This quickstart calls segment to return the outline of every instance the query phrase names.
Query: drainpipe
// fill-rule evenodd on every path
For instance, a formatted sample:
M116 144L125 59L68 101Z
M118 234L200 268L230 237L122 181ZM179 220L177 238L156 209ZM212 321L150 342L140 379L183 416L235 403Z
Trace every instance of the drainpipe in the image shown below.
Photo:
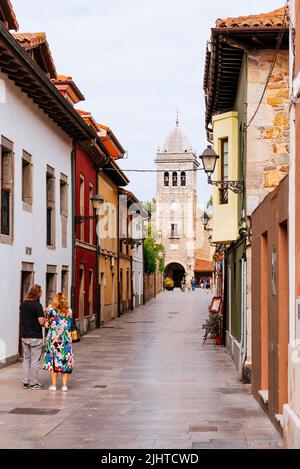
M71 283L71 308L74 313L76 306L75 297L75 286L76 264L75 266L76 260L76 240L75 211L75 188L76 184L75 177L75 172L76 150L76 142L77 141L73 140L73 148L71 154L71 186L72 208L72 215L71 213L72 219L72 260Z

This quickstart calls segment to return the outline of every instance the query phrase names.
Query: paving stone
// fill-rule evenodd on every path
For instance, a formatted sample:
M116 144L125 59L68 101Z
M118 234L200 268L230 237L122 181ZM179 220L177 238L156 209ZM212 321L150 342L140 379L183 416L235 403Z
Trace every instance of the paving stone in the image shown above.
M57 448L133 449L252 448L280 448L282 443L278 433L249 392L249 386L239 383L236 370L226 350L209 344L202 345L203 331L200 327L207 315L210 296L200 291L185 294L175 291L170 294L164 293L149 303L89 334L75 348L76 368L70 380L68 393L51 393L47 390L34 392L20 389L21 367L17 364L0 370L0 448ZM49 375L41 370L40 379L47 389L49 383ZM17 408L27 409L28 415L16 415L8 413ZM49 415L33 415L29 409L46 409ZM51 414L60 409L57 415Z

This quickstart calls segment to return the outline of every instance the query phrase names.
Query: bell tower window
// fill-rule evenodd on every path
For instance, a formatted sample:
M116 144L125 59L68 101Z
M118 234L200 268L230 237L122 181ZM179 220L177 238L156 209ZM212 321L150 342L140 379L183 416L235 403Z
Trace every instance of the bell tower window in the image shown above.
M178 177L177 172L173 172L172 177L172 183L173 187L177 187L178 183Z
M181 173L181 186L184 187L186 186L186 173L187 172L183 171Z
M169 187L169 174L170 173L166 172L164 174L164 185L165 187Z

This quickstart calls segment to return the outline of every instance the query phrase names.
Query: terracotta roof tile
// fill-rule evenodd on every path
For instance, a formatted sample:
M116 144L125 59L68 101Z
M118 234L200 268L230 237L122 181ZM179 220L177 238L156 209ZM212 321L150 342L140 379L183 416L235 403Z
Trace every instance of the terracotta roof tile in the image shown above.
M98 133L99 132L99 128L97 123L90 112L80 109L76 109L77 112L82 118L94 131Z
M34 33L13 33L13 35L18 42L22 44L24 48L32 49L33 48L45 43L46 41L46 33L44 32L38 32Z
M283 26L283 22L285 15L285 7L267 13L263 13L255 15L235 17L231 17L223 19L218 19L216 22L216 28L250 28L279 27ZM287 18L285 22L287 25Z
M107 126L98 123L99 128L100 132L100 136L111 157L115 159L119 159L124 157L126 151L121 144L111 129Z
M196 260L194 270L196 272L213 272L214 270L214 263L215 262L204 259L199 258L197 259Z
M10 1L11 0L1 0L1 9L3 13L4 17L4 21L6 21L8 25L8 29L17 31L19 29L19 25L12 5Z
M18 41L21 46L30 54L35 61L46 74L50 75L50 78L57 78L57 73L55 65L48 42L46 36L46 32L36 32L34 33L13 33L14 38ZM44 59L43 61L39 61L34 54L35 49L40 48L38 47L42 47Z
M68 76L59 74L55 79L52 79L52 81L65 97L71 101L72 105L78 104L80 102L85 100L85 98L73 80L72 76Z

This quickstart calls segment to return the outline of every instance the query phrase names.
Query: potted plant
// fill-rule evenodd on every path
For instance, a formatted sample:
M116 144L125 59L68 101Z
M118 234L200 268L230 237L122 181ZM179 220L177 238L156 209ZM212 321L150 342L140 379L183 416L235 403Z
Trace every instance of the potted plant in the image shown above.
M169 291L173 291L174 289L174 285L175 287L174 281L170 278L166 278L164 284L166 290Z
M212 333L215 337L216 345L222 345L222 317L217 313L210 313L212 330L211 331Z
M208 319L207 319L205 323L202 327L205 331L204 342L205 343L210 333L213 337L214 337L216 345L222 345L222 317L217 313L215 313L211 312Z

